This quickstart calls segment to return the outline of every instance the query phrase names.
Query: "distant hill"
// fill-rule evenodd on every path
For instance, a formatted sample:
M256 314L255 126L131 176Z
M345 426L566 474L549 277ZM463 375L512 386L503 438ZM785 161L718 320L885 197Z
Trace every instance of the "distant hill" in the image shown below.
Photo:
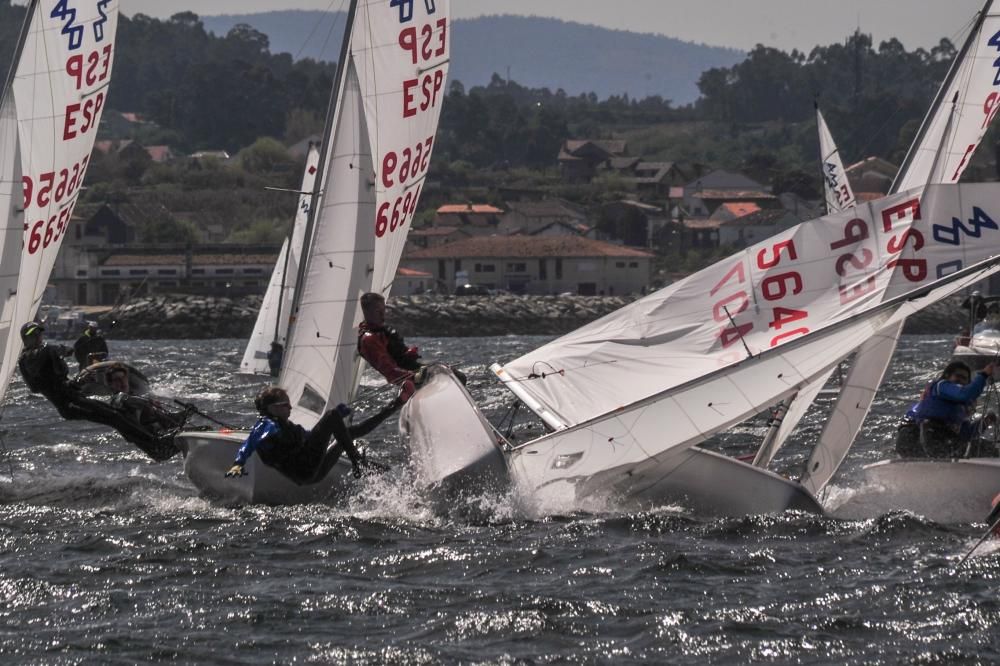
M626 93L634 99L658 95L679 105L690 103L698 97L697 81L702 72L710 68L731 66L745 59L745 52L683 41L675 38L620 31L544 18L505 16L494 16L454 22L451 78L462 82L467 88L488 83L495 72L528 87L560 88L572 95L593 92L602 98ZM294 57L333 61L337 59L343 29L344 13L292 10L240 15L201 16L207 30L223 37L235 24L244 23L269 36L271 53L288 52Z

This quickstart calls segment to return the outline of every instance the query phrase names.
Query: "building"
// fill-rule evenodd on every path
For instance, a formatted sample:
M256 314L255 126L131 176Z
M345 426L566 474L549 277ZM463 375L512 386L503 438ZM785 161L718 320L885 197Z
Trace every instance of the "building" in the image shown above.
M587 224L587 215L578 207L562 199L554 198L537 201L520 201L507 203L508 209L503 215L498 226L497 233L504 234L531 234L553 223L563 222L571 225L580 224Z
M653 253L575 236L517 236L475 237L441 246L413 252L404 256L403 262L408 268L431 273L444 290L454 291L457 273L464 272L471 284L523 294L555 294L567 292L584 295L637 293L649 286Z
M398 269L392 286L391 295L398 296L418 294L422 294L428 291L434 291L438 286L431 273L400 266Z
M627 143L622 140L567 140L563 142L557 157L561 175L564 180L572 182L589 182L596 174L599 168L611 168L611 159L627 157Z
M739 217L722 220L717 228L719 245L739 248L752 245L798 224L803 221L791 211L778 209L758 210Z

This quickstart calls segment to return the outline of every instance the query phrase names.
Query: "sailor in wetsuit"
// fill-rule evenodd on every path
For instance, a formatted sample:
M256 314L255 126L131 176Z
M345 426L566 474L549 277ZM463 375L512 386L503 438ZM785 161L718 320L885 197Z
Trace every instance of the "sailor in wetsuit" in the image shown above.
M163 442L154 436L129 414L102 401L84 396L79 386L68 378L68 367L63 357L72 354L72 349L57 345L46 345L42 339L43 325L32 320L21 327L20 333L24 346L18 361L18 367L27 385L32 392L41 394L55 406L61 416L68 420L85 420L114 428L127 440L136 445L156 461L165 460L179 452L171 441Z
M108 353L108 346L95 321L88 321L83 332L74 344L73 353L79 365L79 370L83 370L94 362L106 360Z
M122 433L125 438L148 454L155 460L166 460L179 452L173 441L173 436L184 427L191 412L187 410L169 411L158 401L148 397L132 395L130 389L129 372L125 365L117 365L107 371L107 379L108 387L114 394L110 404L126 418L137 425L127 433Z
M896 446L898 455L907 457L957 458L965 455L970 443L978 434L978 423L971 418L975 402L985 388L987 381L992 379L995 364L990 363L973 378L969 366L959 360L948 364L940 377L925 388L920 401L911 407L898 431ZM997 455L995 450L989 452L975 451L973 455Z
M226 477L243 475L243 468L252 454L257 452L263 463L273 467L300 486L321 481L333 467L344 451L350 457L355 476L359 477L367 470L378 471L381 466L366 460L354 445L354 437L363 436L378 426L402 404L399 398L365 421L349 427L343 422L343 416L351 412L345 405L339 405L325 414L310 432L289 420L291 409L288 393L278 387L267 387L256 397L255 406L260 416L238 452L234 464L226 473Z
M371 292L361 295L360 303L364 318L358 329L358 353L389 382L400 386L401 390L400 398L404 403L412 396L416 389L414 378L423 366L417 361L420 357L417 347L407 347L402 337L396 330L385 325L385 299L381 294Z

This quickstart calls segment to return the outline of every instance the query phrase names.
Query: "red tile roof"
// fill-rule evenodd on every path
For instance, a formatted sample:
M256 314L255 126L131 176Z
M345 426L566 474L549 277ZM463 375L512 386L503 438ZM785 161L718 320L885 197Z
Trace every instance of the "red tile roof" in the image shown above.
M428 272L404 267L398 267L397 272L397 276L409 278L428 278L432 277L432 274Z
M516 257L520 258L565 257L653 257L652 253L641 250L576 236L488 236L461 240L432 248L417 250L407 254L405 259L480 258L499 258Z
M493 206L485 204L447 204L439 207L436 211L437 214L466 214L470 213L477 214L502 214L503 210Z

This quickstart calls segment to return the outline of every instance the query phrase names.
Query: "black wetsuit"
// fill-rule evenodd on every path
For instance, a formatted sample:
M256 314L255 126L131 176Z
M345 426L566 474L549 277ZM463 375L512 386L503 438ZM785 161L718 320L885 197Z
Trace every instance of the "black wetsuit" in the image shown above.
M358 424L348 427L337 410L330 410L320 419L311 431L289 421L282 423L270 416L261 416L237 454L235 464L243 466L253 453L257 452L263 462L274 468L300 486L320 481L327 475L345 450L356 468L363 461L362 457L354 444L354 438L362 436L373 430L401 406L401 402L396 400L376 414Z
M102 401L83 396L79 389L68 377L68 367L63 357L71 351L67 347L44 345L24 349L19 358L18 367L26 383L32 392L41 394L53 404L61 416L68 420L85 420L115 428L127 441L134 444L155 460L160 461L168 459L179 452L170 437L165 438L140 424L138 420L125 411L117 409Z

